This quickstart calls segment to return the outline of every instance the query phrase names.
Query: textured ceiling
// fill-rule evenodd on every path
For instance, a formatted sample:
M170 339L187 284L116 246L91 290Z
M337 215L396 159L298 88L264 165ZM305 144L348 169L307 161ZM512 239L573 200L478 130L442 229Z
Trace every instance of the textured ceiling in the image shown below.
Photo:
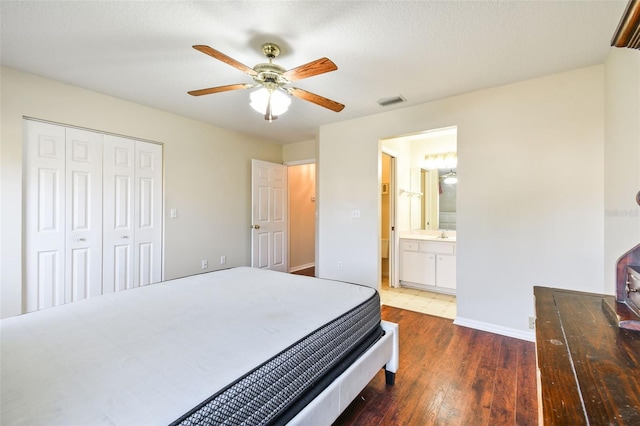
M320 125L413 105L464 93L605 62L612 37L627 1L316 1L4 1L0 2L0 57L3 65L227 128L286 143L312 139ZM271 124L249 107L249 91L234 91L192 98L186 91L222 85L253 82L247 75L190 47L196 44L206 44L251 67L265 61L259 49L264 42L277 42L283 53L275 61L287 70L325 56L335 61L339 70L296 82L296 86L347 105L340 114L294 97L289 111ZM401 94L408 102L383 108L376 100Z

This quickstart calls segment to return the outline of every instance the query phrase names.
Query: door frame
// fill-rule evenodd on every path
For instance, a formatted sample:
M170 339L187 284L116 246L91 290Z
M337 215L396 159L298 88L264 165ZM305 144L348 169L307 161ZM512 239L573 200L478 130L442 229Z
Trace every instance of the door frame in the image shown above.
M397 167L396 163L398 155L395 151L381 145L380 152L380 166L382 159L382 153L391 157L389 177L390 176L389 188L388 192L389 196L389 212L390 214L389 221L389 286L394 288L399 286L399 271L397 257L399 240L398 236L397 225ZM381 250L381 233L378 239L379 242L379 255ZM381 193L379 191L378 202L381 207ZM381 256L378 257L380 263L379 268L381 272ZM378 187L380 188L382 182L379 180ZM382 222L380 216L378 223ZM379 282L379 287L381 286L381 282ZM381 273L379 275L381 281Z

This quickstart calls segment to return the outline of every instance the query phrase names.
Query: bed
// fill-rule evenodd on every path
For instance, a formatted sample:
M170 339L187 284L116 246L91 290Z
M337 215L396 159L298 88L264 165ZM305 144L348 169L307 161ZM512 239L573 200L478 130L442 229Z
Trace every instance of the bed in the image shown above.
M1 424L13 425L64 424L180 425L331 424L381 368L386 369L387 384L392 384L398 365L398 325L380 320L380 302L378 293L369 287L245 267L241 267L188 277L96 297L61 306L1 320Z

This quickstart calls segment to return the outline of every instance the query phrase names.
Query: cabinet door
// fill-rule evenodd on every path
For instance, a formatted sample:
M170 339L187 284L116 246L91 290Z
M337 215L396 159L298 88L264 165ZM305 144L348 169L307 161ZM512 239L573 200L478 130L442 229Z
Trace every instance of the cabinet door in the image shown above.
M437 255L436 282L438 287L453 289L457 288L456 287L456 256L452 255Z
M434 254L408 251L402 251L401 280L420 284L434 286L435 284L435 264L436 260Z

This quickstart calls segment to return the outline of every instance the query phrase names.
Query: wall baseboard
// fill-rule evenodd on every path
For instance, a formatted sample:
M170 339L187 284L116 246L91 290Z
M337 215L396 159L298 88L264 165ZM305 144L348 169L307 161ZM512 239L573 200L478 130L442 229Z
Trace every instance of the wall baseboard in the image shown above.
M535 342L535 330L525 331L504 327L489 323L468 319L459 317L456 317L453 324L457 325L497 334L528 341Z
M290 273L310 268L315 267L315 262L314 262L303 265L296 266L294 267L290 267L289 270Z

